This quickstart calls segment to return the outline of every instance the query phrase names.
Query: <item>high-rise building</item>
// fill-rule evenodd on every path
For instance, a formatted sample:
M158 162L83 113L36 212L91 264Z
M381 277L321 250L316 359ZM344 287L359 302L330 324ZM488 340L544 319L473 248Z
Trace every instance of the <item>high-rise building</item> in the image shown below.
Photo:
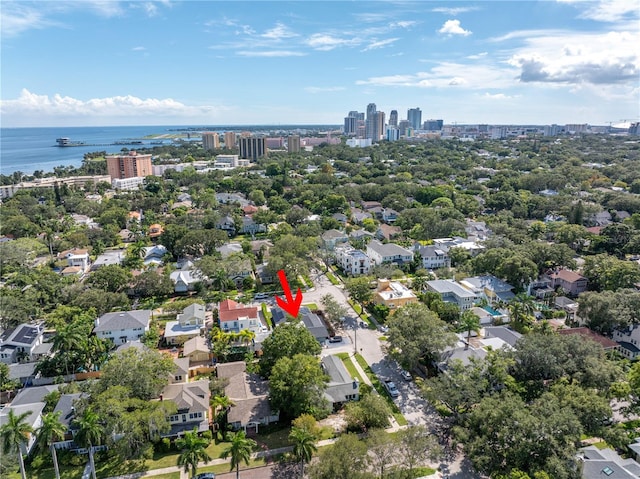
M397 127L393 126L389 126L386 131L386 140L389 141L396 141L400 139L400 131Z
M397 110L391 110L389 118L389 126L392 127L397 127L398 125L398 114Z
M137 152L132 150L127 155L116 155L106 156L107 170L112 179L120 179L149 176L153 174L151 159L151 154L137 154Z
M377 121L377 125L376 132L377 136L376 139L379 140L382 138L385 132L385 114L383 111L380 111L376 112Z
M296 153L300 151L300 136L298 135L293 135L288 137L287 146L287 148L289 153Z
M631 123L629 127L628 132L629 135L633 135L635 136L640 135L640 122L634 122L636 123Z
M219 148L219 137L218 133L214 132L203 132L202 137L203 148L206 150L211 150Z
M236 145L236 133L232 131L229 131L224 133L224 138L225 148L230 149L234 149Z
M398 127L400 131L400 136L405 136L407 135L407 131L411 126L410 122L407 120L401 120L399 123Z
M239 156L243 159L257 160L259 158L267 156L266 139L265 137L241 137L239 140Z
M364 117L364 114L356 111L350 111L348 115L344 120L344 133L349 136L357 134L358 123L360 119Z
M422 125L422 114L420 108L414 108L408 109L407 116L407 120L410 122L411 126L414 130L419 130Z
M376 104L370 103L367 107L365 123L365 138L371 139L375 141L379 140L379 137L376 137L377 121L377 111Z
M439 119L429 119L424 122L424 124L423 129L429 131L438 131L442 130L443 126L443 120Z

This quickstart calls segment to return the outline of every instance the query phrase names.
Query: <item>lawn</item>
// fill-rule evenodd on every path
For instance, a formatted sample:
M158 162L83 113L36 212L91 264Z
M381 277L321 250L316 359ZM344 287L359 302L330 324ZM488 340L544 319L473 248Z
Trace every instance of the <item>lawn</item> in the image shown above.
M350 375L358 380L361 384L365 384L364 383L363 379L360 374L355 367L350 357L349 358L349 353L344 352L336 354L342 361Z
M170 473L157 475L151 476L155 479L180 479L180 473L178 472L173 472L175 473Z
M305 303L301 305L307 307L312 311L318 310L318 308L316 304L314 303Z
M362 368L370 379L373 386L380 395L386 400L392 411L395 419L400 426L408 425L407 421L401 413L398 407L390 396L385 388L381 383L378 377L375 375L366 361L360 354L355 354L358 363Z
M330 272L327 272L326 275L332 285L339 285L340 283L340 281L336 278L337 277Z

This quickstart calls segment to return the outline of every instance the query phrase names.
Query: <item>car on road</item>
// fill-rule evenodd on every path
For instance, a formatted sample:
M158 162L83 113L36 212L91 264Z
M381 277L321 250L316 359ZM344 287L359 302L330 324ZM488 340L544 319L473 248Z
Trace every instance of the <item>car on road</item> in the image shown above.
M257 293L256 295L255 293L254 299L257 300L265 299L269 298L269 294L267 293Z
M362 321L361 320L359 324L361 328L368 328L368 326L366 322Z
M380 325L378 328L380 332L385 333L389 332L388 331L388 327L384 326L385 325Z
M343 337L338 335L331 337L330 336L329 341L328 339L329 343L338 343L343 341Z
M388 381L384 381L384 386L387 391L392 398L395 398L399 396L399 392L394 382L389 380Z
M413 379L411 374L407 371L405 370L401 370L400 374L402 378L406 381L410 381Z
M192 477L192 479L215 479L215 474L213 473L201 473L197 475Z

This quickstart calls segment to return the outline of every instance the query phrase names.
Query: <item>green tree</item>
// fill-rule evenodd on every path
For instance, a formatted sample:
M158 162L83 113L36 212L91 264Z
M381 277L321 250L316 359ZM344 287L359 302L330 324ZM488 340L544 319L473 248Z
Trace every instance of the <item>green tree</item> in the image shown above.
M334 479L338 478L361 479L369 479L375 476L367 471L368 453L366 444L358 439L356 434L342 434L333 445L320 450L318 461L313 463L308 470L309 477L312 479Z
M330 294L326 294L321 298L321 302L324 308L325 317L327 318L329 322L335 325L340 323L341 318L343 318L347 313L347 309L343 306Z
M419 425L417 426L411 426L398 432L398 437L400 442L400 446L403 452L402 457L402 462L409 472L409 477L413 477L412 474L414 467L426 460L435 461L440 457L441 450L434 436L429 433L425 426Z
M262 349L263 353L260 359L260 371L264 376L269 377L276 362L281 358L286 357L290 358L299 353L311 355L319 355L322 348L315 338L306 328L302 327L300 322L287 322L277 327L262 343Z
M366 444L369 454L369 462L377 474L378 478L383 479L385 476L385 471L388 466L396 461L400 447L400 442L397 435L388 433L383 429L373 429L367 432Z
M9 409L5 424L0 427L0 436L2 440L3 449L4 453L8 454L15 452L18 457L22 479L26 479L25 466L23 456L23 449L25 448L30 436L34 431L25 419L33 413L30 411L16 415L13 409Z
M55 413L51 412L42 416L42 425L38 428L37 433L38 446L43 453L48 446L54 465L56 479L60 479L60 474L56 451L54 443L63 439L66 432L66 428L60 421L60 411Z
M345 407L345 415L348 429L355 432L366 431L370 429L383 428L389 426L389 418L392 412L388 404L384 398L378 394L369 393L362 396L358 402L349 402Z
M239 431L233 435L230 445L222 451L221 456L223 459L231 458L230 466L230 470L236 469L236 478L239 479L239 468L241 461L248 465L250 461L252 451L257 445L255 441L246 437L245 431Z
M481 327L480 318L476 314L469 310L465 310L460 314L460 318L458 322L458 332L467 332L467 340L465 345L465 349L467 349L470 341L471 336L471 332L476 332L478 335Z
M78 429L74 437L74 439L78 444L87 448L88 450L91 473L93 478L96 479L96 472L94 458L94 447L102 444L103 438L103 429L99 415L87 407L81 417L75 419L75 424Z
M457 338L449 329L448 325L422 303L411 303L397 309L387 322L389 329L387 334L392 356L396 358L405 369L412 370L421 360L430 359L437 359L442 351L456 343Z
M109 360L103 367L100 381L95 384L98 393L102 392L113 386L124 386L130 389L132 397L147 401L158 397L162 389L168 384L170 376L175 370L175 365L171 357L154 350L139 350L135 348L129 348L111 356Z
M198 463L201 461L208 463L211 459L206 450L209 444L209 441L199 436L196 428L192 431L186 432L184 436L180 438L176 441L176 445L181 452L178 458L178 465L183 466L185 473L191 471L190 477L196 477Z
M359 276L359 277L347 279L345 283L345 288L352 300L358 303L368 303L371 299L373 295L371 287L371 278L364 276Z
M304 464L310 462L314 453L317 452L317 448L316 444L317 438L312 432L304 428L298 428L294 426L289 435L289 441L293 443L293 455L300 464L301 468L300 478L304 478Z
M107 265L100 268L96 271L88 278L87 283L88 284L96 288L106 291L116 293L124 291L129 285L133 277L130 272L130 271L118 265Z
M327 402L323 395L329 378L325 374L322 369L318 357L298 353L291 357L283 357L277 360L271 372L270 381L271 404L274 409L280 411L281 415L291 418L297 417L304 413L308 413L318 417L325 417L329 412Z

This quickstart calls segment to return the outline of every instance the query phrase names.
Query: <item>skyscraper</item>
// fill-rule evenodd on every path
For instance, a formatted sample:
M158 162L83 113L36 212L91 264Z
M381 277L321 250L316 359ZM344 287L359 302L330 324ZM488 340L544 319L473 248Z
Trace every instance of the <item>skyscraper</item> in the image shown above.
M288 137L287 144L288 152L291 153L296 153L300 151L300 136L298 135L293 135Z
M398 125L398 114L397 110L391 110L389 118L389 126L392 127L397 127Z
M365 125L365 137L373 140L374 141L378 141L380 135L376 136L377 122L377 109L375 103L370 103L367 107Z
M420 129L422 125L422 117L420 108L414 108L408 110L407 114L407 118L410 123L412 128L416 130Z
M151 159L152 154L137 154L137 152L132 150L125 155L120 155L106 156L107 170L112 179L122 179L138 177L144 177L153 175Z
M429 119L424 122L423 130L434 131L438 131L442 130L443 124L443 120L439 119Z
M383 111L380 111L376 112L377 121L376 134L376 140L380 140L383 136L385 132L385 114Z
M230 149L234 149L236 145L236 133L232 131L229 131L224 133L224 138L225 148Z
M354 135L357 133L358 123L359 119L365 115L356 111L350 111L348 115L344 120L344 131L345 135Z
M239 154L240 158L245 159L255 160L262 157L267 156L266 139L265 137L241 137L239 140Z
M218 133L214 132L202 132L202 138L203 148L206 150L211 150L219 148L219 137Z

